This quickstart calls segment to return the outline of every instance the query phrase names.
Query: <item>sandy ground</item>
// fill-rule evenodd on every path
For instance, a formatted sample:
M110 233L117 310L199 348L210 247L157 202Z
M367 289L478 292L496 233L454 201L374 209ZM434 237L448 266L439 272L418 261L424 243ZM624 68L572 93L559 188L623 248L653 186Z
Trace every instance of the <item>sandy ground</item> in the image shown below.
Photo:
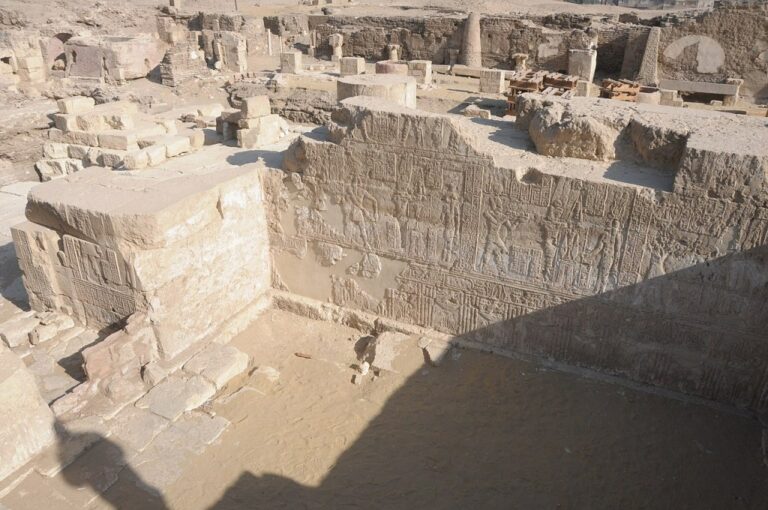
M224 417L232 423L215 444L182 462L183 476L154 496L130 466L120 471L119 481L87 508L198 509L335 509L339 508L394 509L505 509L766 509L766 472L759 453L760 427L753 419L616 385L549 370L533 364L472 351L455 350L439 368L428 365L415 343L398 362L398 373L370 374L360 386L351 382L358 332L334 324L309 321L281 311L269 311L234 341L234 345L251 355L259 371L229 388L209 406L208 412ZM77 470L110 470L108 465L76 463L54 479L31 476L0 503L14 509L73 508L92 487L76 487ZM262 375L267 366L280 372L275 383Z

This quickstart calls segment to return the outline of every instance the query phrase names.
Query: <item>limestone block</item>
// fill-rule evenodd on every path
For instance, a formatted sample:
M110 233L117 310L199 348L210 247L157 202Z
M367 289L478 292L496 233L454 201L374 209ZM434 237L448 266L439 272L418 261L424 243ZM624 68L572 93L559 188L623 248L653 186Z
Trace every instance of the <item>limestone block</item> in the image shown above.
M120 130L125 130L134 129L135 123L134 115L130 113L116 113L114 114L108 114L103 116L103 120L109 128Z
M501 94L505 92L505 74L503 70L487 69L483 69L480 74L479 89L480 93Z
M204 117L216 117L222 114L223 106L219 103L209 103L211 104L197 105L197 115Z
M66 143L96 147L98 146L98 133L90 133L78 130L74 131L67 131L57 128L53 128L48 131L48 136L49 140L56 142Z
M95 101L92 97L79 96L75 96L58 100L57 103L60 113L65 114L84 114L94 109Z
M88 153L87 159L90 165L97 166L101 166L111 168L118 168L123 166L127 151L115 149L95 148L91 148Z
M169 359L180 354L192 345L228 331L234 315L253 313L251 307L269 288L271 273L262 192L258 169L234 166L224 161L199 169L189 157L188 170L149 169L127 177L101 168L88 168L63 180L35 187L29 198L28 216L41 234L53 236L39 241L37 230L14 229L14 240L32 306L36 309L68 310L82 324L95 329L118 323L139 311L148 311L157 334L157 344L162 356ZM180 136L188 148L190 138ZM144 148L150 156L155 146ZM43 252L39 245L51 247Z
M576 76L591 83L594 79L597 63L597 51L593 49L569 49L568 74Z
M281 72L288 74L297 74L301 72L303 68L302 63L302 53L294 51L295 52L287 52L281 53Z
M108 126L103 115L94 111L76 116L77 129L88 132L99 132L108 129Z
M0 343L0 460L0 481L23 465L44 448L53 443L55 436L53 427L54 415L40 396L33 376L27 369L21 359L4 345Z
M166 158L174 157L189 151L191 150L191 142L188 136L174 135L172 136L167 136L162 143L166 146Z
M215 385L217 389L221 389L233 378L242 373L247 369L249 362L249 356L234 347L225 345L212 344L196 355L184 365L184 370L189 373L202 376Z
M391 60L384 61L380 61L376 62L375 67L375 74L386 74L401 75L405 76L409 75L409 68L408 63Z
M647 92L643 92L641 91L637 93L636 100L637 103L652 104L660 104L661 97L661 93L659 91Z
M52 117L54 124L55 128L66 132L76 130L80 129L79 128L76 115L66 114L53 114Z
M249 127L245 129L239 129L237 132L238 146L245 148L249 148L276 143L280 139L281 131L280 117L276 113L256 119L248 119L248 123Z
M250 118L255 118L270 115L271 113L270 101L268 96L264 95L260 96L256 96L243 99L241 109L243 118L249 119Z
M127 406L110 422L112 433L112 440L116 441L120 444L128 446L132 451L141 452L151 443L153 439L171 424L169 420L144 409L140 409L134 406Z
M18 69L33 70L43 69L45 65L44 59L40 56L30 56L26 57L16 58Z
M414 60L408 62L408 75L414 77L418 85L430 85L432 82L432 62L427 60Z
M43 144L43 155L45 158L56 159L63 158L67 158L69 154L68 147L70 147L66 144L55 142L47 142Z
M34 83L42 82L46 80L46 72L42 69L20 69L17 71L17 75L21 81L27 82Z
M13 348L27 344L29 340L29 333L40 324L39 318L32 316L10 321L0 324L0 338L8 347Z
M166 147L162 145L153 145L147 147L141 150L146 152L148 159L148 166L156 166L162 164L166 159Z
M581 97L591 97L592 93L593 84L591 82L584 80L578 80L576 90L576 96Z
M337 82L337 96L339 101L356 96L366 96L382 98L400 105L412 108L416 108L416 81L412 78L407 76L375 74L377 75L365 75L342 77Z
M110 149L126 151L138 149L138 138L134 132L117 130L108 130L98 135L99 147Z
M203 129L192 129L186 128L178 132L179 136L186 136L190 142L191 148L195 149L199 149L205 145L205 133Z
M174 135L178 134L179 122L174 119L166 119L164 120L160 120L156 123L164 129L164 134L170 135Z
M127 154L124 159L124 168L130 170L136 170L146 168L149 164L149 156L146 149L141 149L132 151Z
M74 173L83 169L83 165L82 161L75 159L66 158L62 159L43 159L36 162L35 167L41 177L41 180L46 181Z
M201 376L195 376L185 379L177 375L172 375L153 388L136 403L136 407L149 409L152 413L170 420L175 420L183 413L201 406L215 394L216 390L214 385Z
M82 160L86 158L88 153L91 147L85 146L86 145L67 144L68 151L68 155L70 158Z
M365 73L365 59L361 57L344 57L340 59L340 75L342 76L359 75Z

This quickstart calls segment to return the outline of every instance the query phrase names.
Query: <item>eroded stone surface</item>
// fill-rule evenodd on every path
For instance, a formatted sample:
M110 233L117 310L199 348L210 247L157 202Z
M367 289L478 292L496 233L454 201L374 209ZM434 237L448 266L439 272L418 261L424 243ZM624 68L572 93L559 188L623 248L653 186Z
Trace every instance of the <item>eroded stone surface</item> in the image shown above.
M152 389L135 404L140 408L145 408L154 413L169 420L176 420L182 413L199 407L214 395L216 391L215 385L200 376L194 376L186 378L177 375L173 375L164 380Z
M217 389L221 389L233 378L242 373L247 369L249 362L248 356L234 347L225 345L211 344L187 362L184 366L184 371L194 374L200 375L215 385Z

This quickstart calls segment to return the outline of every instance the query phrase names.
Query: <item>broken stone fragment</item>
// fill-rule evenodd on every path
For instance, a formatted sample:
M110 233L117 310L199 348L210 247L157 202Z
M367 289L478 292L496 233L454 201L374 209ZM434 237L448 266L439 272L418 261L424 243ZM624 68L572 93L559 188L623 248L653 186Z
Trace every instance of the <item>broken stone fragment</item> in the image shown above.
M481 108L474 104L470 104L463 109L462 112L463 115L469 117L478 117L484 119L490 119L491 115L490 111Z
M0 481L25 463L36 454L54 441L53 414L39 394L34 378L20 358L0 343L0 413L7 418L0 421Z
M262 96L249 97L242 100L241 110L244 119L256 118L266 116L271 114L271 110L269 97L265 95L260 95Z
M154 413L170 420L175 420L183 413L201 406L215 394L216 389L214 385L201 376L195 376L185 379L177 374L169 377L152 389L135 404L140 408L147 408Z
M40 324L40 320L36 317L25 317L20 319L0 324L0 337L8 347L13 348L26 344L29 340L29 334Z
M95 101L92 97L78 96L58 100L57 103L60 113L65 114L84 114L94 109Z
M192 374L196 374L205 378L214 384L217 389L221 389L233 378L242 373L247 369L249 362L249 356L232 346L215 344L211 344L187 362L184 366L184 370Z
M371 368L375 370L383 370L393 372L397 372L395 365L397 358L402 355L407 347L409 336L404 334L393 332L384 332L368 342L360 359L365 363L370 363Z
M142 369L141 373L142 381L149 387L153 387L160 383L168 374L166 369L162 368L157 362L147 363Z
M431 341L423 348L431 364L435 366L439 366L444 361L451 350L451 343L434 340Z

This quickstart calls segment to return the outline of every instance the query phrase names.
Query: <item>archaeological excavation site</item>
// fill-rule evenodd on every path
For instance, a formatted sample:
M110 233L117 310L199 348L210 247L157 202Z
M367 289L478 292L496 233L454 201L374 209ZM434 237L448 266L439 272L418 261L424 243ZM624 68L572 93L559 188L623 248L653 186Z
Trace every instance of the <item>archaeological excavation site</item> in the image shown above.
M203 510L340 509L429 510L768 510L768 3L748 0L121 0L0 0L0 510Z

